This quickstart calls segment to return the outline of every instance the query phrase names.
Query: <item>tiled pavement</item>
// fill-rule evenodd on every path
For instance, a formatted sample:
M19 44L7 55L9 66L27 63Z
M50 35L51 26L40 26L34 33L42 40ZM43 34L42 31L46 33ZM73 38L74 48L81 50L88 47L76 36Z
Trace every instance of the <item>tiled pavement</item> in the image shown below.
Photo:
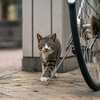
M21 57L18 57L21 55L21 50L16 51L16 50L9 53L8 51L10 57L8 57L10 61L11 58L13 63L14 64L7 62L9 66L9 67L5 64L0 65L0 69L2 69L2 71L0 71L0 100L100 100L100 91L95 92L88 87L83 78L79 69L79 68L75 70L65 73L59 73L57 78L55 78L50 82L49 86L45 86L46 83L40 81L41 73L39 72L27 72L21 71L21 62L20 64ZM3 52L7 55L7 53L8 52L2 51ZM15 58L17 58L17 62L16 63ZM13 55L16 55L14 59L13 56ZM4 59L3 53L2 55L4 60L6 57ZM0 57L0 61L4 62L2 61ZM10 67L11 65L14 67ZM17 66L18 63L18 68ZM18 54L19 56L17 56Z
M6 71L6 75L4 74L4 75L2 74L0 78L0 100L100 100L100 91L95 92L90 89L84 81L83 77L82 77L79 69L76 69L76 70L66 73L59 73L57 78L55 78L50 82L49 86L45 86L45 82L41 82L40 80L41 74L40 72L25 72L17 70L14 70ZM1 72L3 73L5 72Z

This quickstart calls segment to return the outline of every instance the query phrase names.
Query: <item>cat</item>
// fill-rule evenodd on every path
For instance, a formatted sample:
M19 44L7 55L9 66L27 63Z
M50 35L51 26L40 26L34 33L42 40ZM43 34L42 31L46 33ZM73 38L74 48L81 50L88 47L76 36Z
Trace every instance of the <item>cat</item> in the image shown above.
M37 34L38 43L38 47L40 52L40 56L42 64L42 74L41 81L45 81L44 82L49 80L51 76L54 72L56 68L57 63L58 63L61 52L61 46L60 42L57 37L56 33L52 34L54 35L49 35L45 37L43 37L39 34Z

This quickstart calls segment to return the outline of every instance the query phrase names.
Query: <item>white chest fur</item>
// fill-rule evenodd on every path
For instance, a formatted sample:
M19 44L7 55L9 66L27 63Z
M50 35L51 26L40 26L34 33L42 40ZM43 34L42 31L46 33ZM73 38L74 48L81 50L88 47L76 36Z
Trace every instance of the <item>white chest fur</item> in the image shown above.
M46 53L42 53L43 60L46 62L47 57L51 54L48 52L44 52Z

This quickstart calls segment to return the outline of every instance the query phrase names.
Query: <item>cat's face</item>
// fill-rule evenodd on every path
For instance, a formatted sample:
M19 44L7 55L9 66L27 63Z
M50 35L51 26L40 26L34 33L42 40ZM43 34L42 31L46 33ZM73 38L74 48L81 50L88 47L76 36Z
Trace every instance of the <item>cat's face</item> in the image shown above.
M38 47L40 51L40 52L45 53L49 53L50 54L54 51L55 47L55 44L56 34L51 35L53 36L48 37L44 37L44 38L39 34L37 34L38 43Z

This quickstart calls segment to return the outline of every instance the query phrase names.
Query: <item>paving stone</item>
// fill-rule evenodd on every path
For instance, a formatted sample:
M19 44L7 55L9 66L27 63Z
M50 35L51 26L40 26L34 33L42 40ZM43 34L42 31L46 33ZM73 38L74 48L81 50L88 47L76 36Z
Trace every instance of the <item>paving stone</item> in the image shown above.
M46 84L45 86L46 82L42 82L40 81L41 73L32 73L21 71L15 70L17 71L12 70L12 73L11 70L7 72L9 72L10 72L10 75L8 74L1 77L0 78L0 100L34 100L85 100L100 100L100 91L95 92L90 89L85 82L83 78L79 69L77 69L75 70L70 72L64 73L60 73L58 74L58 78L53 78L53 79L47 87ZM5 73L4 71L3 73ZM72 74L73 73L75 74ZM1 99L2 98L4 99Z

